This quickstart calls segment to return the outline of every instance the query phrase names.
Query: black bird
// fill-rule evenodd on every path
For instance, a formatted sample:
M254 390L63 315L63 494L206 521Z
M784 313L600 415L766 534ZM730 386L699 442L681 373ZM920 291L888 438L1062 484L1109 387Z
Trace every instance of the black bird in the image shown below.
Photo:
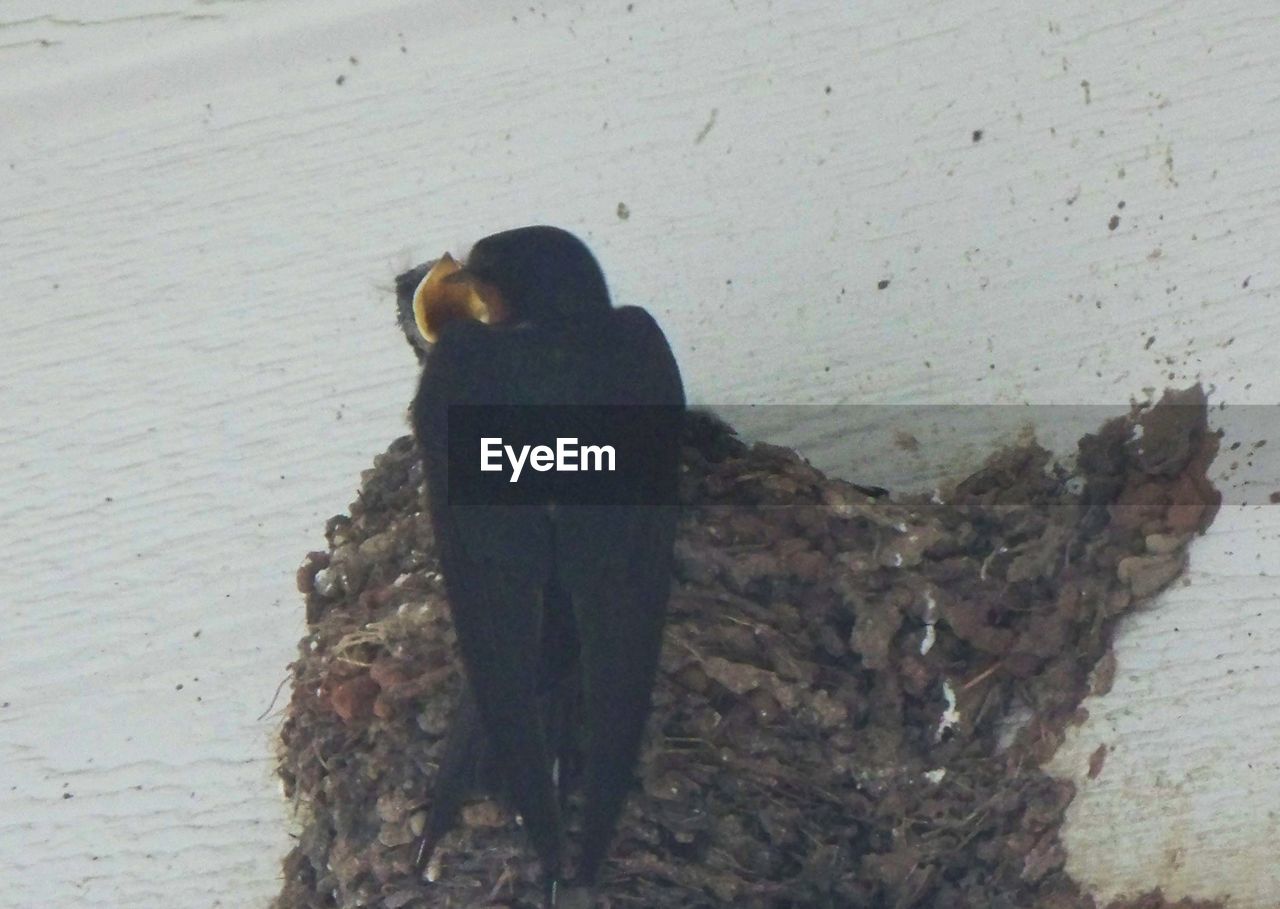
M583 242L564 230L536 225L480 239L463 266L448 257L404 274L397 282L402 307L412 285L414 324L429 343L411 416L427 476L429 509L467 681L437 779L430 818L419 844L417 868L424 869L440 837L453 825L480 752L489 749L541 862L546 905L589 905L627 794L650 705L668 596L677 515L672 500L646 499L645 483L673 491L679 466L679 417L686 403L679 371L662 330L644 309L613 306L600 267ZM553 479L542 477L534 500L513 504L458 500L463 469L449 443L450 413L462 405L501 405L554 419L571 405L611 408L624 415L654 409L675 413L675 420L645 422L646 475L610 477L603 496L585 502L562 500ZM569 750L567 730L578 699L582 730L582 841L574 888L565 891L564 781Z

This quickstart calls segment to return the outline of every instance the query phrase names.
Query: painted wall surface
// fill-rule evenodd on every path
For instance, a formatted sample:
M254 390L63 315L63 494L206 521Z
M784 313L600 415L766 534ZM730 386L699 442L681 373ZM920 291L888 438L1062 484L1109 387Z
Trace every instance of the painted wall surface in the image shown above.
M1280 25L1270 0L1017 3L929 0L809 4L740 0L577 3L246 0L7 0L0 7L0 799L0 906L260 907L274 894L289 823L271 768L281 683L304 625L293 570L352 496L361 471L404 426L416 365L394 323L390 281L399 270L505 226L550 221L580 232L600 255L618 301L649 306L670 333L696 401L757 406L738 415L748 435L796 444L821 466L851 477L908 487L975 463L997 435L1033 421L1057 444L1167 384L1211 384L1225 438L1222 479L1230 504L1194 548L1188 582L1124 628L1117 683L1059 756L1061 770L1081 779L1069 826L1070 868L1103 896L1162 884L1170 895L1232 896L1236 908L1280 903L1274 845L1280 832L1280 507L1279 433ZM921 404L1003 404L965 418ZM1099 779L1083 779L1097 744L1113 746ZM903 430L922 438L918 455L893 446ZM1102 404L1088 412L1023 404Z

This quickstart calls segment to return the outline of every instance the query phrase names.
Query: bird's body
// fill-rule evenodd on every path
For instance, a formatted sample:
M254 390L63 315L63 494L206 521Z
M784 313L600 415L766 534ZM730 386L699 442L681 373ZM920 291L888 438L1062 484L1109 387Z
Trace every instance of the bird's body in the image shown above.
M463 776L481 741L486 741L541 860L551 901L564 872L562 799L552 771L565 756L569 718L579 707L583 728L583 841L577 874L587 888L595 883L630 783L648 710L669 589L676 518L674 503L656 495L675 486L679 446L678 421L641 418L652 409L680 412L685 404L679 373L663 333L648 313L633 307L613 308L595 260L576 237L553 228L524 228L478 242L463 272L504 314L495 325L464 317L436 326L411 415L426 469L430 513L468 684L440 772L420 859L426 857L457 813ZM625 471L599 478L587 500L560 493L555 476L541 476L533 494L515 504L461 495L462 475L471 465L459 463L460 415L470 406L486 420L491 411L519 414L519 425L550 433L579 426L575 413L609 412L608 426L622 427L618 457L627 458L632 444L646 448L642 475ZM625 426L644 426L643 437L629 438Z

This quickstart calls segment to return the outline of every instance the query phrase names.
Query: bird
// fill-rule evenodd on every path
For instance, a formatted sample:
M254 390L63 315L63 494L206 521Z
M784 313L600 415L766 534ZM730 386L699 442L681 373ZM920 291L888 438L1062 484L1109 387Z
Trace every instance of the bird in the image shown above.
M544 907L590 906L632 782L651 702L671 584L681 429L686 400L679 368L662 328L644 308L613 305L602 270L585 243L567 230L540 224L496 233L476 242L463 263L449 255L409 271L396 280L403 326L409 301L423 369L410 414L426 477L427 505L464 671L464 689L450 729L414 866L425 869L439 840L455 822L474 769L483 753L489 753L540 862ZM533 435L600 432L617 442L618 469L593 474L526 471L522 482L479 470L475 436L504 429ZM582 795L581 837L575 876L567 876L566 796L570 762L577 766ZM583 742L573 762L575 729Z

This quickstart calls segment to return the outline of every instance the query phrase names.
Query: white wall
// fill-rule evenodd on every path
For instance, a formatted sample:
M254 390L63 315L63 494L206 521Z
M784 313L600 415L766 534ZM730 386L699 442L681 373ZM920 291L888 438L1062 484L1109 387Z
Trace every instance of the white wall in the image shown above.
M392 321L391 278L400 269L499 228L546 220L581 232L599 254L618 300L648 305L669 330L694 398L709 403L1123 403L1167 382L1212 382L1241 469L1224 477L1231 506L1193 550L1190 583L1125 629L1118 683L1060 757L1078 777L1098 742L1115 745L1098 781L1084 781L1070 823L1071 869L1105 894L1162 884L1173 895L1233 895L1239 908L1275 904L1280 684L1280 509L1260 505L1280 484L1276 411L1280 396L1277 247L1280 242L1280 24L1269 0L1209 4L1067 0L1048 6L916 0L840 4L645 0L589 3L237 0L8 0L0 10L0 604L0 906L254 906L274 894L287 821L271 771L276 715L262 719L303 627L292 572L377 451L400 432L416 369ZM823 467L895 485L970 464L990 442L981 420L932 429L911 411L756 409L746 428L799 446ZM887 442L899 428L923 436L925 454L907 457ZM1245 464L1250 442L1272 439Z

